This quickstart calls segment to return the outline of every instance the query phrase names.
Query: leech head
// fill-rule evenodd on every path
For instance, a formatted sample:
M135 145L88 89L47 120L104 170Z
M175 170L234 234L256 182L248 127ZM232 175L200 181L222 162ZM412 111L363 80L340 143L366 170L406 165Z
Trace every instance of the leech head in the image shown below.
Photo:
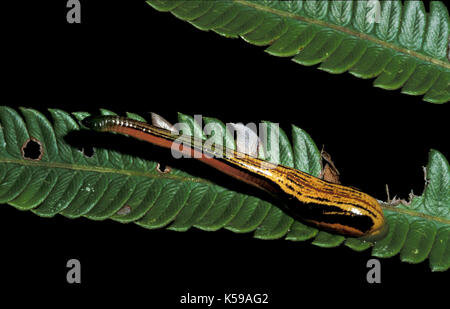
M100 131L98 132L107 131L108 127L115 126L125 126L127 123L127 121L120 117L114 116L89 116L80 121L84 126L95 131Z
M101 126L100 127L101 120L97 117L96 117L91 116L87 117L82 120L81 121L82 125L90 129L97 130L99 130Z

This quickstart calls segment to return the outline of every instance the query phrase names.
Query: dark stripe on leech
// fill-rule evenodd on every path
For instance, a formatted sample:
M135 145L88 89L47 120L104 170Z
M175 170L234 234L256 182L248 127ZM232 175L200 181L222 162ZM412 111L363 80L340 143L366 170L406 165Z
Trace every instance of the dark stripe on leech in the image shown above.
M354 203L341 201L331 200L319 197L309 196L306 195L305 197L310 199L324 202L332 204L345 205L352 206L356 208L361 209L367 212L372 215L372 216L377 217L377 214L376 214L369 209L366 208L360 205Z
M266 183L270 183L272 187L279 187L279 185L275 182L270 179L271 178L260 174L256 172L251 171L245 166L245 162L240 162L240 159L236 160L233 158L221 157L223 158L215 157L212 159L221 162L247 173L252 175L254 177L262 180L266 182ZM279 191L281 190L276 190Z
M300 188L307 187L315 191L321 192L325 195L333 195L333 193L340 197L358 201L362 204L368 205L365 207L358 204L347 202L336 201L335 199L327 199L321 198L314 196L304 196L306 197L315 200L343 205L350 205L368 212L375 217L378 217L372 210L376 208L373 205L364 200L362 200L354 196L349 196L349 195L334 191L324 191L323 188L319 188L308 183L307 177L309 178L314 177L307 174L304 176L302 172L298 173L298 171L294 170L297 173L293 174L279 171L276 171L287 177L287 179L296 184L295 186L290 185L287 183L282 183L287 187L298 194L299 196L304 195L298 189L299 186ZM336 185L325 183L327 182L320 182L332 188L342 189L344 188L349 192L353 193L354 195L361 196L361 192L348 189L343 186L336 187ZM245 159L241 160L249 164L255 164L251 159Z
M299 189L298 187L300 186L295 186L295 187L288 183L284 183L283 185L295 192L297 194L301 196L302 194L303 196L303 192L302 192L297 189Z
M349 199L358 201L362 204L364 204L370 208L374 209L376 207L366 200L360 198L363 194L362 192L351 189L341 185L334 184L330 184L322 180L317 179L321 181L318 186L311 186L315 191L319 191L319 192L327 194L328 190L327 192L323 191L322 185L325 185L331 188L335 188L335 191L329 193L331 193L337 196ZM345 194L345 193L339 191L346 191L352 194L352 195Z
M300 219L302 219L319 224L321 223L332 224L339 224L357 229L364 233L370 230L374 226L374 221L368 216L359 216L347 211L343 211L341 208L332 206L326 206L318 204L305 204L310 207L305 207L301 211L297 210L300 216ZM324 211L323 207L327 208Z
M334 193L338 196L346 198L357 201L367 206L366 207L359 205L351 204L359 208L364 209L373 214L368 208L375 210L376 208L375 206L365 200L359 198L355 196L351 196L334 191L332 192L326 191L316 186L310 184L302 177L297 173L293 174L286 174L288 179L295 183L303 183L307 187L308 187L314 191L317 191L325 195L329 195ZM360 196L363 194L358 191L353 191L353 189L348 190L345 186L330 184L322 181L320 184L325 184L331 187L333 187L339 190L345 188L347 192L358 193L354 195ZM314 199L317 197L309 197ZM333 201L335 200L330 200ZM350 204L352 203L347 203Z
M317 224L324 223L331 224L338 223L344 226L352 227L361 231L362 232L366 232L370 230L374 224L374 222L370 216L366 215L359 215L343 209L341 207L328 204L310 203L306 203L296 199L292 199L293 196L282 190L279 195L285 202L285 206L288 214L297 219L304 220Z

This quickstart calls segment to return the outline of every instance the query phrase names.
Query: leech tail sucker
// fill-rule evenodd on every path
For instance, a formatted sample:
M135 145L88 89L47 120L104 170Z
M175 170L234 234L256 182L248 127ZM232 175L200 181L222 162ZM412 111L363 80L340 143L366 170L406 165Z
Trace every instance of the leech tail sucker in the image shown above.
M367 194L352 188L328 182L293 168L274 164L216 144L214 148L205 146L205 141L190 136L172 132L172 131L128 118L116 116L95 116L82 119L82 125L97 131L121 133L166 148L175 148L181 153L197 159L213 167L230 176L266 191L282 201L285 211L294 218L328 231L351 237L360 237L372 241L383 237L388 229L381 207L377 200Z

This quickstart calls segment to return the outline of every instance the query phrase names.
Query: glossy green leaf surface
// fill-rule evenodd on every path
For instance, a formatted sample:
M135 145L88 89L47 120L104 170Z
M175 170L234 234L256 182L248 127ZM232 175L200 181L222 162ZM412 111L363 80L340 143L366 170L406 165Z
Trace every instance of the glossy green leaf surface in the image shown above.
M397 0L387 1L275 0L271 1L255 0L146 0L152 7L163 12L169 12L202 30L210 30L230 38L241 38L254 45L267 46L266 51L272 55L282 57L291 57L294 62L307 66L320 64L319 68L334 74L348 72L360 78L376 78L374 86L389 90L401 89L403 93L411 95L421 95L426 102L443 103L450 101L450 65L448 52L449 36L449 17L447 7L441 1L431 1L430 12L426 12L423 1L403 1Z
M89 155L65 140L65 136L80 130L79 121L90 115L83 112L71 114L55 109L49 110L50 120L37 110L22 108L18 110L2 106L0 110L0 202L9 204L20 210L29 210L42 217L52 217L59 214L71 218L85 217L94 220L110 219L124 223L134 223L147 229L166 228L177 231L185 231L193 227L207 231L214 231L224 228L237 233L253 233L254 237L261 239L276 239L283 238L293 241L311 240L314 245L330 248L343 244L357 251L362 251L373 247L372 255L379 257L391 257L399 254L402 261L418 264L428 258L432 271L444 271L450 267L450 169L446 158L436 150L431 150L427 170L427 186L422 196L415 197L409 205L383 207L390 229L388 235L374 244L360 239L345 238L312 228L286 215L280 207L265 199L220 186L209 179L191 175L181 168L165 173L157 170L157 162L109 149L94 147L93 154ZM293 125L291 141L283 130L279 129L278 147L267 147L268 160L299 169L317 177L321 171L321 155L312 139L304 130ZM186 125L185 130L207 139L217 134L229 147L234 148L234 141L227 132L227 126L219 120L210 118L196 119L188 115L179 114L179 122ZM31 159L27 153L30 141L38 145L40 156ZM278 126L266 121L268 134ZM145 120L139 115L128 113L128 117L140 120ZM203 124L213 124L214 130L203 130ZM100 110L103 115L114 115L110 110ZM189 166L191 159L185 159L182 166Z

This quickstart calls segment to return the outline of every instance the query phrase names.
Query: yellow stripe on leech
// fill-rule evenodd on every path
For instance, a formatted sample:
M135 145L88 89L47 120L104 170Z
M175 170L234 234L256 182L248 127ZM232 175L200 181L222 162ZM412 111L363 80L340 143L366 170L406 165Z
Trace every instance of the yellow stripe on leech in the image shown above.
M374 200L365 194L356 190L346 187L345 193L341 192L343 186L330 184L310 175L301 172L296 170L283 170L283 168L268 170L264 170L260 168L260 160L247 157L240 161L234 162L242 167L269 179L278 184L283 191L292 196L305 203L312 203L337 207L347 212L358 212L362 215L372 216L365 208L369 208L379 213L378 208L373 204ZM286 174L294 172L296 177L302 180L305 185L301 186L294 182L287 179ZM356 209L357 204L360 208Z

